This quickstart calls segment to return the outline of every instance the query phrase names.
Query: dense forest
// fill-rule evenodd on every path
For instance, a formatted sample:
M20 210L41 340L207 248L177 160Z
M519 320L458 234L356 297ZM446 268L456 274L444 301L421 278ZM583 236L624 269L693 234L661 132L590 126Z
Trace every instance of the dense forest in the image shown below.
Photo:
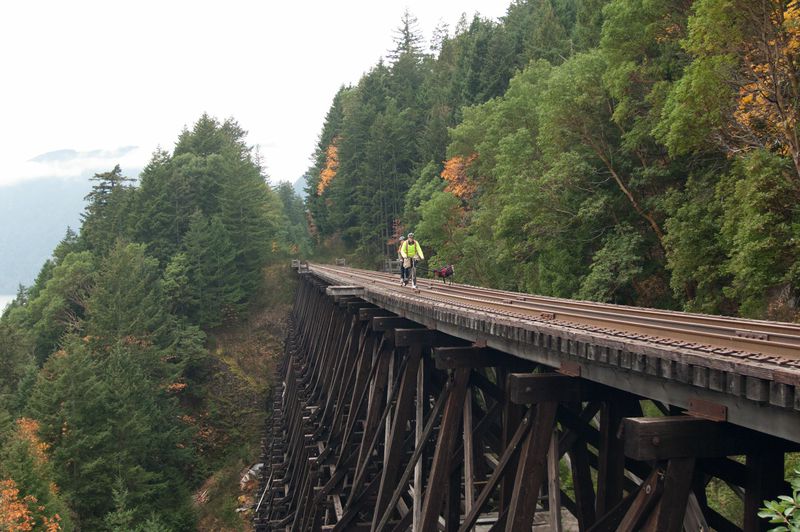
M515 0L500 21L463 17L455 28L438 27L428 44L407 12L395 34L395 47L353 86L343 86L331 101L308 172L305 203L288 184L269 186L259 157L236 122L204 116L180 134L172 152L158 150L136 180L117 168L95 176L78 231L68 231L30 287L22 287L0 320L0 530L194 530L199 524L191 496L239 445L231 409L220 402L215 373L214 336L243 322L281 282L264 272L290 258L343 253L355 264L373 268L395 254L398 236L413 229L432 265L455 264L458 281L556 296L794 321L800 280L800 75L800 4L793 0Z
M116 169L95 176L78 234L69 230L31 287L22 288L0 321L0 530L193 530L197 525L190 495L241 442L215 384L207 335L244 318L264 288L264 265L287 262L289 256L308 252L309 241L302 202L289 184L268 187L258 156L245 143L245 133L232 119L221 123L206 114L180 136L172 153L156 152L136 183Z
M356 85L342 87L330 106L308 176L308 204L315 238L322 243L341 242L354 261L371 268L393 254L399 234L413 229L434 265L453 264L461 282L557 296L714 313L794 320L800 268L800 141L798 136L800 43L800 6L796 0L516 0L500 21L463 17L453 32L440 26L426 50L411 15L405 17L386 61L378 62Z

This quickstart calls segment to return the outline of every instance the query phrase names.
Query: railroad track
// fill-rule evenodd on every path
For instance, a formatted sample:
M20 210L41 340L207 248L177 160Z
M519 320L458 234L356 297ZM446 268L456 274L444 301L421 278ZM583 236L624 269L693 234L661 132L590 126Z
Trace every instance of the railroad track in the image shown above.
M309 264L311 271L351 280L353 284L376 287L412 294L419 298L588 331L680 348L684 348L800 369L800 325L795 324L687 313L547 297L453 283L449 285L429 279L418 279L418 288L400 287L398 275L336 266Z

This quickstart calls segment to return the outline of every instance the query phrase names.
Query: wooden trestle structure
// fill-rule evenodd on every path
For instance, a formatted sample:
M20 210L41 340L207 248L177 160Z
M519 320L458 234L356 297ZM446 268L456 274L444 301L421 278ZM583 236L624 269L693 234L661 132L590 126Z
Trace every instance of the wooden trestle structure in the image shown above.
M284 356L276 374L272 411L266 430L263 477L254 520L256 530L405 530L436 531L498 530L531 531L536 521L545 523L538 530L561 530L562 511L570 513L580 531L768 530L766 523L755 516L763 501L789 491L784 479L784 453L796 446L792 442L735 425L701 418L669 404L585 379L565 364L558 370L434 330L370 303L345 287L336 288L317 276L303 273L290 321ZM721 479L744 498L743 526L732 523L707 505L706 486L712 477ZM649 412L658 407L660 416L643 417L643 404Z

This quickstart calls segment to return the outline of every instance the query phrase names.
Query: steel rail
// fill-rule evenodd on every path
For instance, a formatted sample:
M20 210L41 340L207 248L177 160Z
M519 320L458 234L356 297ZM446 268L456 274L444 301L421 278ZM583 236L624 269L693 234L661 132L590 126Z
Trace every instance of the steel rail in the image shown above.
M455 284L447 286L433 281L418 281L416 295L427 299L567 326L578 326L592 331L620 335L633 339L687 348L698 348L702 351L713 351L723 354L743 356L748 353L783 357L794 360L800 359L800 327L788 324L667 311L557 299ZM310 268L362 282L366 286L377 284L400 291L410 289L398 287L398 276L377 272L312 264Z
M629 306L536 295L455 283L449 285L426 278L418 278L418 286L422 280L428 284L428 288L447 293L472 294L478 297L486 297L507 300L506 303L545 312L584 312L588 315L595 313L599 317L606 315L616 317L624 315L635 321L640 321L644 324L651 320L662 320L667 319L671 322L680 322L690 326L704 326L712 328L716 327L720 333L725 334L732 328L741 333L767 334L771 336L775 336L777 340L800 344L800 324L747 319L742 318ZM397 275L381 272L374 273L388 279L395 279Z
M634 319L667 319L693 325L700 324L727 330L736 325L736 329L745 332L758 332L778 336L785 335L790 342L797 342L800 346L800 324L748 319L733 317L629 306L536 295L461 284L448 285L425 279L431 289L447 291L457 290L463 293L472 293L482 297L497 296L506 299L512 298L510 304L535 305L545 311L553 311L566 308L589 312L610 313L615 316L626 315ZM393 276L380 272L381 276Z

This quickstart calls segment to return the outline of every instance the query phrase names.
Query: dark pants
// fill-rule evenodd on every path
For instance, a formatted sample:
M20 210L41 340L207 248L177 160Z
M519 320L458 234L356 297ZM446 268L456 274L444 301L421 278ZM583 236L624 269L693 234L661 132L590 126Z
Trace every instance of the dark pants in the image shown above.
M400 266L400 270L401 280L405 281L407 278L407 271L403 264L402 260L401 259Z

